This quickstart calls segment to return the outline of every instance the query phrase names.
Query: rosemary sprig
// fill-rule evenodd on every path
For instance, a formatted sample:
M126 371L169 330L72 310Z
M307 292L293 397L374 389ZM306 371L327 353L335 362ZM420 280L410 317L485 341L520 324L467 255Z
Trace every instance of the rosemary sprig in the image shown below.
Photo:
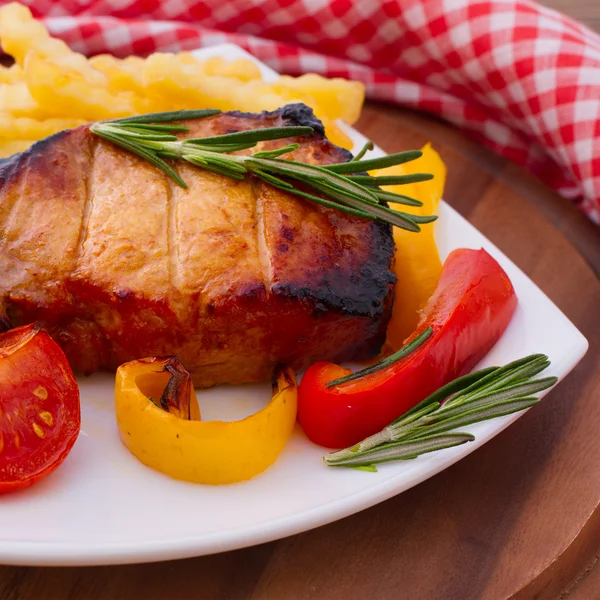
M469 442L475 439L471 433L454 431L460 427L525 410L538 403L540 398L532 396L552 386L558 381L556 377L532 379L551 364L548 357L540 354L534 354L500 367L490 367L458 378L438 390L379 432L352 447L331 453L323 459L329 467L351 467L374 471L378 463L416 458L422 454L436 451Z
M352 161L327 165L312 165L280 158L298 148L298 143L272 150L259 150L249 155L238 155L229 153L255 148L260 142L310 135L314 130L310 127L276 127L250 130L209 137L180 140L175 134L189 130L178 121L207 117L218 114L219 110L207 109L194 111L176 111L136 116L93 124L90 129L94 134L146 160L164 172L179 186L187 189L187 184L168 161L183 160L200 168L237 180L251 174L273 186L316 203L359 217L381 221L414 232L420 231L420 224L432 222L437 216L419 216L387 208L385 201L417 207L423 203L408 196L381 190L378 186L391 184L398 185L431 179L431 174L418 174L374 177L364 174L365 170L377 169L408 162L420 157L422 152L415 150L402 152L378 158L362 159L373 146L369 141Z
M386 368L417 350L432 334L433 330L430 326L413 340L391 355L375 364L348 375L326 383L326 387L334 387L366 376Z
M133 123L142 125L171 122L187 119L193 119L202 118L215 115L221 112L219 109L201 109L197 110L182 110L152 113L127 117L122 118L112 121L120 123Z

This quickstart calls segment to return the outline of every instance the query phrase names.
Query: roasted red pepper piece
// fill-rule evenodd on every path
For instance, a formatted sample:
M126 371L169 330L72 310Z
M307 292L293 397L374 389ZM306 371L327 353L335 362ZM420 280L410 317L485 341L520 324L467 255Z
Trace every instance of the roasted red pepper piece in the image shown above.
M507 275L497 262L485 250L457 249L450 254L445 262L437 288L424 310L418 327L407 341L414 339L430 326L432 335L412 354L384 369L356 380L330 387L326 384L351 372L333 363L317 362L307 370L299 387L298 419L308 437L315 443L332 448L340 448L350 446L377 432L441 386L471 370L488 352L504 332L516 308L517 300L513 287Z

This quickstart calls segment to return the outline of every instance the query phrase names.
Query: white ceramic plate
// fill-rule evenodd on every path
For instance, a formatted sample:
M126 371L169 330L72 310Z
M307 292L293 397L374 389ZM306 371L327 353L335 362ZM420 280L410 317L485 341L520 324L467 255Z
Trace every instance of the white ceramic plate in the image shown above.
M0 498L0 563L36 565L83 565L127 563L182 558L234 549L264 542L311 529L360 511L406 490L450 466L502 431L521 415L514 415L471 426L476 442L404 462L382 466L377 474L344 469L336 470L325 467L321 460L323 450L309 442L299 428L275 465L252 481L220 487L202 486L175 481L141 465L120 443L113 412L113 376L106 373L80 379L83 419L81 434L69 457L58 471L29 490ZM489 241L445 203L441 204L438 239L442 259L455 247L485 248L500 262L510 276L519 298L519 307L506 333L482 364L502 364L533 352L547 353L553 362L548 373L563 379L587 352L587 340L545 295ZM198 392L204 417L231 420L245 416L262 407L270 397L269 384L255 384ZM220 55L228 58L247 55L236 46L225 45L197 52L201 55ZM347 128L359 148L366 141L359 133ZM275 74L261 64L266 79Z

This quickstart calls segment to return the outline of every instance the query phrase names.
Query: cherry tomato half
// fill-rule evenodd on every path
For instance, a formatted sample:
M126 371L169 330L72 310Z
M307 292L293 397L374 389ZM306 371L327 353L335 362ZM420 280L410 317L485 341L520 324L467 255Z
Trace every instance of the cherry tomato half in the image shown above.
M65 459L78 436L80 429L80 412L79 391L71 369L63 352L39 324L33 324L10 330L0 335L0 494L28 487L55 470Z

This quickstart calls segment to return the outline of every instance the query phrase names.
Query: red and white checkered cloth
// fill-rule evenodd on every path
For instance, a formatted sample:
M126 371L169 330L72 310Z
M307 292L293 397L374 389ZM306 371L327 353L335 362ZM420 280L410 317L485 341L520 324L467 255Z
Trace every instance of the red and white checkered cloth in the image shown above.
M364 81L369 98L390 101L438 115L465 130L472 137L527 168L565 196L574 200L594 220L600 223L600 37L576 21L526 0L85 0L23 0L37 16L43 16L49 29L78 51L88 54L107 52L120 56L189 49L225 42L235 42L278 71L293 74L309 71Z

